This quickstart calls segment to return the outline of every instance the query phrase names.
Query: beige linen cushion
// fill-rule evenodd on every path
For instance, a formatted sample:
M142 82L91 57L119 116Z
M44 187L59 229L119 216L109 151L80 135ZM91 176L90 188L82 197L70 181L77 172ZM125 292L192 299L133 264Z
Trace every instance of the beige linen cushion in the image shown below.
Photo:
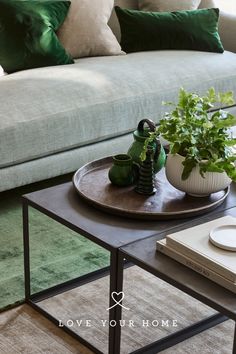
M114 4L114 0L71 0L71 5L67 16L63 24L57 32L58 37L64 47L71 55L74 58L93 56L118 55L123 53L119 44L116 38L107 23L111 15Z
M201 0L139 0L139 6L140 10L149 11L161 11L159 12L168 11L166 12L170 11L191 10L196 10L200 4Z

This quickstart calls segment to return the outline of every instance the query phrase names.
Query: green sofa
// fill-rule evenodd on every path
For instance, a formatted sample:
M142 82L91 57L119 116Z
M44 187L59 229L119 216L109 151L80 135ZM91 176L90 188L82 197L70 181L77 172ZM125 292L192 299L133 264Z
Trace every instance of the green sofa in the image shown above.
M145 117L158 121L166 108L162 106L162 101L175 100L180 87L202 93L212 86L221 91L228 90L236 91L236 54L231 51L236 51L236 19L223 13L220 22L220 32L226 51L222 54L192 51L164 51L142 52L119 56L81 58L73 65L39 68L0 76L0 191L6 190L73 171L89 161L108 155L125 152L132 141L132 132L136 127L139 120ZM137 8L136 0L119 0L116 4L131 8ZM110 24L115 34L119 37L119 29L114 12ZM236 111L232 106L231 111Z

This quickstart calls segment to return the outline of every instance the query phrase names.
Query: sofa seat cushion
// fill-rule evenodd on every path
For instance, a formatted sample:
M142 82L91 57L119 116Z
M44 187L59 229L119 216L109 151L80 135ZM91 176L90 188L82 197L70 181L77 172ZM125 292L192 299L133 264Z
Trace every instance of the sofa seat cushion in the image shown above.
M74 65L70 65L33 69L1 77L0 82L0 167L8 166L50 155L114 137L123 135L135 129L139 120L145 117L153 119L157 122L167 108L162 106L162 100L175 101L180 87L203 93L212 86L221 91L230 90L236 91L236 54L228 52L222 54L186 51L153 51L129 54L125 56L99 57L79 59Z

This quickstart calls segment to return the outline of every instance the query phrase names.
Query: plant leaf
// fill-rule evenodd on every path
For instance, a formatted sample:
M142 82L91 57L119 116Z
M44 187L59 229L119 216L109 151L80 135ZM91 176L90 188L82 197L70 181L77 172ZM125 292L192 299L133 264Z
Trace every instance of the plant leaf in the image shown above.
M182 164L184 165L184 167L181 178L184 180L185 180L189 177L191 173L193 168L196 167L197 164L195 160L186 158Z

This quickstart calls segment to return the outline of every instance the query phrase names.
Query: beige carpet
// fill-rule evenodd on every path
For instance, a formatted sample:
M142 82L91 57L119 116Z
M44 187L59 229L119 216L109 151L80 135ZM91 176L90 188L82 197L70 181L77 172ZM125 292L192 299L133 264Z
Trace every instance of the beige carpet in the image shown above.
M123 305L131 309L123 311L126 324L122 331L122 354L128 354L129 352L160 338L174 331L203 318L213 313L214 311L135 266L125 271L125 280ZM24 305L16 309L0 314L0 354L26 353L33 354L40 353L64 354L75 353L87 354L91 353L59 329L26 305ZM65 323L68 319L72 329L77 332L106 354L107 350L107 339L108 325L104 321L108 319L108 278L104 278L45 301L40 305ZM205 354L230 354L232 350L234 324L232 320L226 322L162 352L168 354L200 353ZM149 321L150 327L143 327L143 321ZM134 327L129 327L129 320L133 320ZM152 320L155 327L159 321L159 326L154 328L151 324ZM164 327L160 326L162 321L170 321L164 323ZM176 321L177 327L172 326L174 320Z
M0 314L0 353L3 354L79 354L91 354L93 353L77 342L70 336L63 332L53 324L27 305L22 305L14 309L4 312Z

